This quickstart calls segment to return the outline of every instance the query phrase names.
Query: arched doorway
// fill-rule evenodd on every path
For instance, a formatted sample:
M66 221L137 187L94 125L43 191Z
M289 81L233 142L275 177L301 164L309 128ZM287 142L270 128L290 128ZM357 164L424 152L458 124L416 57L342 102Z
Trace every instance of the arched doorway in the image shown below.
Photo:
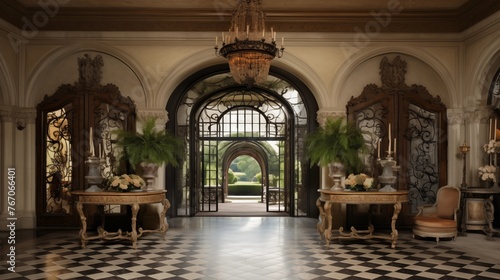
M283 70L272 68L266 83L249 88L236 84L229 74L228 65L218 65L200 71L187 78L174 92L167 105L170 119L166 128L184 137L188 146L186 161L182 167L177 169L167 168L167 194L172 204L170 216L192 216L201 211L217 211L217 205L224 197L224 182L226 173L223 159L227 148L237 146L243 152L261 156L262 172L266 176L263 182L269 182L269 174L277 178L279 195L283 195L282 204L279 210L287 213L291 216L318 216L315 202L319 185L319 176L309 176L320 171L315 167L311 169L304 153L303 144L306 134L317 126L315 119L318 106L312 94L302 82Z
M226 198L230 195L255 196L259 196L259 202L266 203L264 208L266 212L286 212L284 200L287 190L279 185L280 178L279 169L279 156L269 143L260 141L234 141L227 144L227 149L224 151L222 159L222 194L223 192L222 202L227 202ZM251 179L252 183L247 187L243 181L239 185L240 179L235 173L231 174L236 168L232 167L233 163L239 158L246 156L256 162L259 169L258 173L252 170L246 174L246 180ZM248 173L255 177L248 178ZM245 168L243 164L238 171Z

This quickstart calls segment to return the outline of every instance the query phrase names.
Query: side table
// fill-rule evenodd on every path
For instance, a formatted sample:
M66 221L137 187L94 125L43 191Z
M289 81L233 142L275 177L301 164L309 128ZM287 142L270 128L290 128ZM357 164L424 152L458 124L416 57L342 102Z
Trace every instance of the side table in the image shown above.
M147 232L158 232L162 234L164 240L168 225L165 221L165 215L170 206L169 202L165 196L165 191L156 190L158 191L130 192L94 192L76 191L72 192L76 202L76 208L80 216L81 224L81 228L79 234L82 248L86 248L88 241L97 239L104 240L111 240L122 239L132 241L132 247L136 250L138 238ZM122 232L121 229L116 232L107 232L102 225L98 230L98 235L92 236L87 236L87 227L86 218L83 209L83 205L101 205L130 205L132 210L131 227L131 232ZM155 230L145 230L141 228L136 229L137 216L141 204L162 203L163 209L160 214L159 221L160 227Z
M486 235L486 240L493 240L493 235L500 232L493 228L494 213L493 196L500 194L500 187L483 188L475 187L460 188L462 194L461 209L461 230L463 235L466 235L466 230L482 230Z

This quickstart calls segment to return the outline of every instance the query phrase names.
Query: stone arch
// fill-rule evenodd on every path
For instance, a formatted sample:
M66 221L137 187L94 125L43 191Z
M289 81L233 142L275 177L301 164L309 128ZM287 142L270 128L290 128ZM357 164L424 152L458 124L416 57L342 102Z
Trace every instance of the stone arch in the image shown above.
M471 106L475 107L479 103L482 105L486 105L491 83L496 73L500 68L500 44L498 41L497 44L491 45L487 45L473 66L473 69L470 75L466 75L466 79L467 79L465 92L470 92L474 99L469 101L469 104L462 104L465 106Z
M224 181L222 186L223 188L224 197L226 197L228 193L228 186L227 177L228 171L233 160L240 156L245 155L249 156L255 159L259 165L262 173L262 178L268 178L267 170L268 162L267 155L263 148L257 144L252 142L237 142L232 144L225 152L222 158L223 174Z
M143 98L145 104L151 103L152 98L148 98L151 92L147 90L151 88L146 78L146 74L144 70L136 61L126 54L115 48L96 44L89 44L85 46L75 45L59 48L49 53L44 57L38 61L36 65L28 76L27 81L27 91L25 102L27 107L34 107L43 99L45 95L49 95L54 92L44 92L40 90L41 85L45 83L52 73L51 69L55 68L59 63L73 55L88 52L92 52L106 55L115 59L131 72L137 78L142 96L138 92L132 93L131 97L135 102ZM73 83L77 80L70 80L59 82L58 85L65 83ZM76 70L76 61L74 62ZM77 69L74 74L77 75Z
M449 104L456 104L457 100L457 95L452 93L458 93L457 86L452 75L446 67L437 59L431 54L425 51L407 47L382 47L359 52L349 59L340 67L338 73L335 78L332 85L332 92L340 95L336 100L345 105L351 96L346 96L344 89L347 78L352 74L354 70L365 62L376 57L388 54L398 54L410 56L418 60L427 65L436 72L446 88L446 92L442 93L437 93L445 100L449 100ZM344 106L337 103L338 108L342 107ZM373 70L378 72L378 68Z
M16 95L17 91L12 74L8 67L4 57L0 52L0 92L1 96L0 101L0 105L15 105L16 101Z
M157 94L154 104L166 104L174 92L176 87L189 76L203 69L223 63L227 63L226 61L213 55L214 56L207 55L206 49L195 53L189 56L181 63L177 65L175 69L172 69L162 82ZM327 88L317 72L304 61L290 53L286 53L282 58L274 60L270 71L278 68L291 74L298 78L308 87L320 105L324 102L325 95L321 95L322 92L327 92Z

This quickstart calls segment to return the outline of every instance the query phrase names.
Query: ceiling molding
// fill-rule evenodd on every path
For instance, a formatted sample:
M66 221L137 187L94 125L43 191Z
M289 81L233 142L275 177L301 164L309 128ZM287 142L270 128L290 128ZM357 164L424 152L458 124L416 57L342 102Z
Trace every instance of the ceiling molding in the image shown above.
M500 10L500 0L483 0L481 1L470 1L456 10L426 11L403 11L398 14L392 14L390 20L386 26L379 25L380 30L370 29L370 25L376 22L370 11L343 12L327 11L299 11L273 10L267 13L266 23L280 32L375 32L389 33L394 32L414 33L418 32L435 33L461 32L496 12ZM106 8L81 8L59 7L56 15L48 18L47 22L40 26L35 26L38 30L51 31L196 31L224 31L228 29L231 14L230 10L221 11L194 9L142 9L122 8L118 9ZM24 7L16 1L4 0L0 2L0 17L20 29L26 28L28 22L33 24L34 16L44 11L39 7Z

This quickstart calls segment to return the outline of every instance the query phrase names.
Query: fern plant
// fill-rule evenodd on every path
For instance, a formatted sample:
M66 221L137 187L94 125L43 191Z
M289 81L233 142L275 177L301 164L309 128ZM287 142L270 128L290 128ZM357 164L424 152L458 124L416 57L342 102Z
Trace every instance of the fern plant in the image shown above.
M117 145L122 148L124 159L128 161L134 169L139 163L148 163L160 165L164 164L168 164L175 167L178 166L179 160L185 156L184 149L184 145L183 141L164 130L159 131L155 128L156 118L152 117L145 119L141 133L122 130L118 130L115 132L117 135Z
M307 152L311 165L318 164L321 166L326 166L330 163L337 162L344 163L347 173L360 173L363 169L363 163L360 156L365 153L367 149L363 135L363 133L354 123L346 121L346 118L328 118L324 126L320 127L306 137L306 146Z

